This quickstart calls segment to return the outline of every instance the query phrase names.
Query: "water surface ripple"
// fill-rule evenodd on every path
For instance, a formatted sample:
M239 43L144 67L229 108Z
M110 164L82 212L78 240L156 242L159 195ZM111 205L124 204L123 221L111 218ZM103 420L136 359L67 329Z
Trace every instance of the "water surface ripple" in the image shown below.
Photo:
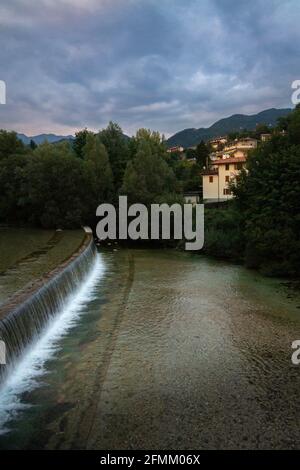
M61 348L53 359L46 364L47 373L39 387L23 398L29 407L18 420L12 423L13 431L0 440L2 448L74 448L115 449L148 448L158 449L253 448L298 448L300 443L300 415L299 411L300 369L291 364L291 342L300 337L300 299L295 296L291 298L278 281L266 279L241 267L173 251L122 250L101 254L106 266L105 275L98 287L97 295L85 305L86 314L80 317L79 322L61 342Z

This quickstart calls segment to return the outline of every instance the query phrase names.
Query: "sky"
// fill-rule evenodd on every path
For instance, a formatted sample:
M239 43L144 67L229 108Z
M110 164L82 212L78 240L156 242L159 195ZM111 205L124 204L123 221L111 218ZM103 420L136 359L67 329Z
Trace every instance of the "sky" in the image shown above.
M0 105L0 128L11 129L31 135L52 132L65 135L86 127L95 131L105 127L110 120L117 121L128 135L133 135L140 126L157 130L168 136L185 128L209 126L218 119L237 113L252 114L271 107L291 107L291 83L300 77L300 0L37 0L0 0L0 79L5 81L7 89L6 105Z

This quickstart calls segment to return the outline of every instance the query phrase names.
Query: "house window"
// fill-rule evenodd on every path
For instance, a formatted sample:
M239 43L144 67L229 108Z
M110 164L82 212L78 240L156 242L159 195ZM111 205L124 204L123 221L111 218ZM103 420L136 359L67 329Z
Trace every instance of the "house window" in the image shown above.
M231 193L230 189L226 188L224 188L223 191L223 195L230 195Z
M213 176L209 176L209 183L213 183Z
M238 163L234 165L235 170L241 170L243 167L243 163Z
M225 182L229 183L230 179L231 178L227 175L226 177L225 175Z
M226 164L225 166L225 170L228 171L230 170L230 164Z

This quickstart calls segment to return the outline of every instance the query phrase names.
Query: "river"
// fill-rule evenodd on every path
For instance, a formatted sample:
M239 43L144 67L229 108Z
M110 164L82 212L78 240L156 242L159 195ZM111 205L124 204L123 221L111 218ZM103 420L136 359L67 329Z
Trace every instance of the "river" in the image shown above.
M22 395L8 427L10 431L0 436L0 448L99 449L163 449L298 448L300 443L300 368L291 364L291 343L300 337L300 297L287 291L278 280L268 279L239 266L173 250L124 250L100 252L101 274L93 284L93 292L81 306L81 314L66 334L55 339L55 351L43 365L42 372Z

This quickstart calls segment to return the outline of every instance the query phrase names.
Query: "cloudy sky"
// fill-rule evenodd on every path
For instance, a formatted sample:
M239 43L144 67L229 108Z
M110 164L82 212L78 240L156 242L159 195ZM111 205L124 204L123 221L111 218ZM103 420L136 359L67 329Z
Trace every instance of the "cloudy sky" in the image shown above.
M184 128L208 126L218 119L238 112L251 114L270 107L291 107L291 81L300 78L300 0L37 0L1 0L0 9L0 79L5 80L7 87L7 105L0 105L0 127L26 133L30 135L47 132L68 134L86 126L94 130L103 128L110 119L118 122L130 136L140 127L149 127L169 135Z

